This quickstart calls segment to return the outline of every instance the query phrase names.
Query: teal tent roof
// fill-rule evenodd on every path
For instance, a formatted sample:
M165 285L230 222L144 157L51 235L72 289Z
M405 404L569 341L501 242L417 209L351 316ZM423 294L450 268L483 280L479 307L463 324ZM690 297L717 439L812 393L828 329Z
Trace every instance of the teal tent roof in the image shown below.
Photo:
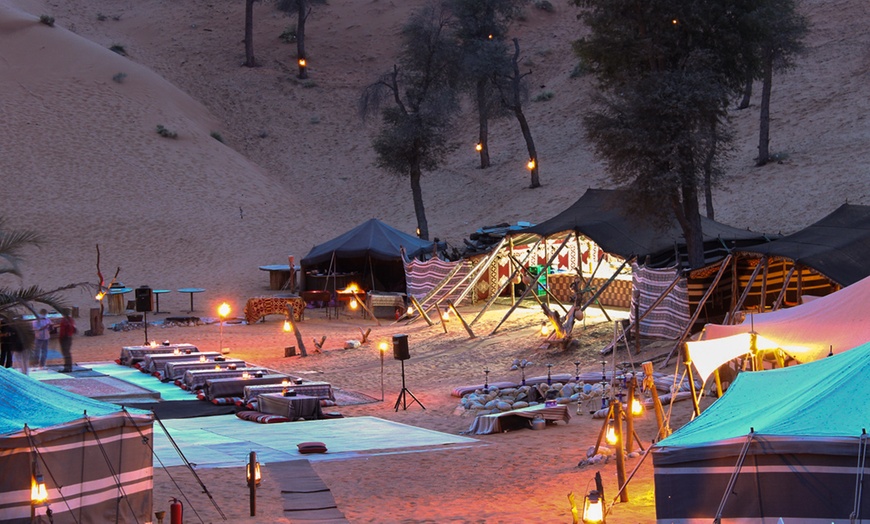
M39 381L11 369L0 367L0 437L19 434L26 425L33 430L62 425L82 419L85 411L90 418L97 418L122 412L121 406L92 399L72 393ZM144 414L149 412L135 409L127 409L132 414Z
M850 350L816 361L790 367L765 371L740 373L724 395L704 411L701 415L658 443L658 448L702 446L748 435L753 427L758 435L783 437L808 438L859 437L864 428L870 429L870 381L865 378L870 365L870 342Z

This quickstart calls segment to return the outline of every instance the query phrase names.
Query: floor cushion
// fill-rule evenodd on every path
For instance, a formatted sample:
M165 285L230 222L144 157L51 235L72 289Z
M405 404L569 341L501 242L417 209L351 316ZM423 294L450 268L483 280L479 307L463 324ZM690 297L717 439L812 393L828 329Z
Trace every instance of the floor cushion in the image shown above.
M325 453L327 449L325 444L321 442L305 442L297 444L299 452L303 454L320 453Z
M253 421L255 422L267 424L271 423L290 422L289 418L277 415L263 413L256 411L240 411L236 413L237 417L243 420Z

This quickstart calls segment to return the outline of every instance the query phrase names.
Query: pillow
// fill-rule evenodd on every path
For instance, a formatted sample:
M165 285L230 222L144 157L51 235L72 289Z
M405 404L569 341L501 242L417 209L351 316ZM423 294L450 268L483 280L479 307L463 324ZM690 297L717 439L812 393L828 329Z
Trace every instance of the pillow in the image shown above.
M235 405L238 400L239 404L243 400L238 397L217 397L219 398L214 398L211 402L216 405ZM202 396L205 397L205 395Z
M269 424L270 423L289 422L291 419L282 416L263 413L255 411L240 411L235 414L239 419Z
M327 449L325 444L321 442L305 442L297 444L299 452L303 454L320 453L326 453Z

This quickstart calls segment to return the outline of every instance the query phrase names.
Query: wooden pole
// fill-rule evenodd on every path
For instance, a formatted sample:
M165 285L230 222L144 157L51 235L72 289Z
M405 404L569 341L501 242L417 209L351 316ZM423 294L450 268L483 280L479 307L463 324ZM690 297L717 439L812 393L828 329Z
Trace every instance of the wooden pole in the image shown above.
M737 313L742 307L751 290L752 287L760 271L763 267L767 258L766 254L759 262L751 274L748 282L739 299L735 304L733 308L729 313L728 324L735 324L734 319Z
M434 325L434 323L429 317L415 297L413 295L409 295L410 300L413 306L418 312L420 315L427 323L430 326Z
M700 415L700 409L698 400L698 396L695 385L694 376L692 372L692 363L687 344L683 343L684 364L685 364L690 386L690 390L692 395L693 404L693 408L695 416Z
M499 286L498 290L489 298L484 306L471 322L470 325L474 325L483 315L495 301L503 291L507 285L511 285L519 270L514 269L503 285ZM542 240L538 240L530 250L526 254L523 258L522 263L525 263L528 259L532 251ZM512 301L512 306L516 306L516 301Z
M633 421L634 417L633 410L633 405L635 397L635 392L637 385L637 381L634 375L628 383L627 409L626 420L626 432L628 436L628 440L625 445L626 453L631 453L633 449L634 426Z
M615 415L615 429L618 442L616 452L617 477L620 490L620 501L624 503L629 501L627 490L625 489L626 481L625 458L625 446L622 422L623 417L622 406L619 399L614 399L615 405L614 411Z
M663 406L657 392L653 375L653 362L647 361L642 363L642 367L644 374L644 388L650 391L657 423L658 431L656 441L667 436L670 434L669 429L665 427Z
M299 329L295 322L294 315L293 305L287 302L286 307L288 313L287 318L290 324L293 331L302 357L307 357L307 352Z
M782 289L777 298L773 306L772 310L775 311L779 309L784 299L788 286L797 266L793 265L786 275L784 280Z
M476 338L476 336L469 325L468 325L464 319L460 314L454 305L451 300L447 299L446 301L450 309L456 316L460 321L464 328L471 338Z

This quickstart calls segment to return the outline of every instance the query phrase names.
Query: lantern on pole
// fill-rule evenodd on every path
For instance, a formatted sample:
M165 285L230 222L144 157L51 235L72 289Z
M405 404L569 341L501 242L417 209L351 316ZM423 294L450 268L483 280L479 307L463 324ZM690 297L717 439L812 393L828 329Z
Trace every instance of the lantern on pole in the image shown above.
M231 311L230 305L224 302L220 305L218 309L218 313L220 318L220 339L219 337L220 345L219 350L223 352L222 335L223 324L225 319Z
M599 493L597 490L592 490L585 498L583 512L583 522L586 524L597 524L605 522L603 502Z

